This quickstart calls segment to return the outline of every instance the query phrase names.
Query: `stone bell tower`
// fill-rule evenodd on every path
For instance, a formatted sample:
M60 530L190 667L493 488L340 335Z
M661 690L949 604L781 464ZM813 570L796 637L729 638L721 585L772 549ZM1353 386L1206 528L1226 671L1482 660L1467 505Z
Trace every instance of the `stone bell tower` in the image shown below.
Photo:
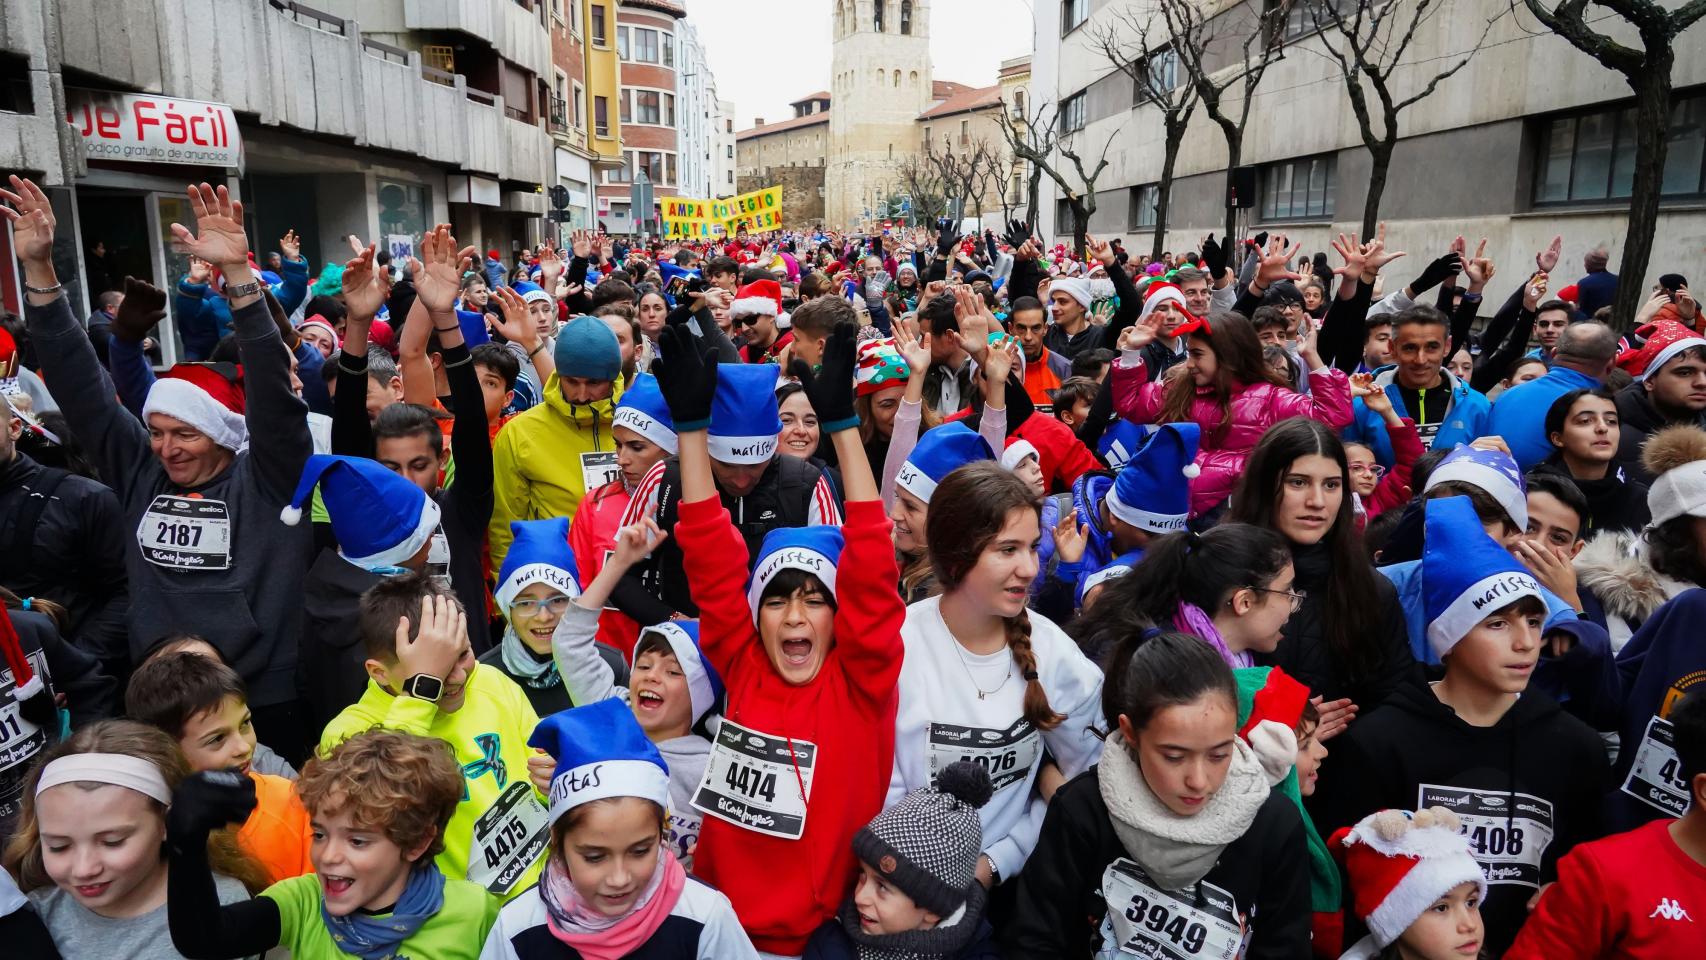
M825 218L834 227L862 228L866 210L877 213L878 204L895 190L897 164L920 149L920 127L916 119L933 101L929 44L929 0L836 0L833 9L832 96L825 190Z

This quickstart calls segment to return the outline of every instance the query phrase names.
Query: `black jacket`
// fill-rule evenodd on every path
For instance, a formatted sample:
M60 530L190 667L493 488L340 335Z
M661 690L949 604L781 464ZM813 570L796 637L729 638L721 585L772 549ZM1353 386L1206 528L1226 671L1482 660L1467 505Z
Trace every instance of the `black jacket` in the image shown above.
M94 658L61 638L52 620L38 612L16 609L8 611L18 637L20 650L46 688L21 705L14 700L14 678L0 659L0 758L0 835L8 835L20 811L25 778L39 756L59 740L58 718L54 703L56 695L63 695L73 729L122 713L117 683Z
M1638 532L1652 519L1647 501L1648 484L1632 479L1632 469L1614 461L1605 479L1591 480L1573 478L1559 456L1555 454L1533 468L1530 473L1549 473L1568 479L1586 496L1589 506L1589 515L1583 519L1580 537L1589 541L1602 530Z
M304 579L302 593L305 620L298 661L298 689L312 729L318 730L361 697L368 678L365 669L366 653L357 629L360 596L368 589L386 578L353 565L332 549L322 550Z
M1109 907L1099 890L1105 868L1126 856L1100 792L1097 768L1093 768L1061 787L1048 807L1036 847L1017 879L1016 907L1000 934L1006 958L1087 960L1101 940L1099 929ZM1279 792L1271 792L1244 835L1223 850L1218 861L1198 885L1200 898L1204 884L1218 887L1232 899L1236 914L1254 927L1244 957L1253 960L1308 958L1311 920L1305 834L1298 809Z
M1486 927L1486 948L1494 957L1505 952L1527 916L1526 903L1539 885L1555 879L1557 859L1577 844L1602 836L1602 799L1609 774L1604 742L1589 727L1532 686L1494 727L1471 727L1425 687L1402 686L1383 710L1352 722L1346 734L1332 740L1312 810L1323 837L1380 809L1443 805L1459 813L1478 859L1489 871L1490 888L1481 908Z
M1419 687L1424 681L1423 672L1408 645L1406 627L1394 587L1386 577L1371 571L1377 593L1366 600L1378 610L1379 628L1362 640L1377 649L1373 669L1361 674L1353 673L1331 648L1325 630L1326 603L1329 592L1343 588L1333 574L1326 548L1322 545L1293 548L1295 576L1294 588L1307 594L1301 606L1285 624L1280 644L1273 653L1257 655L1260 664L1280 667L1326 701L1349 697L1365 715L1385 701L1401 686Z
M1620 429L1617 461L1626 467L1630 479L1649 486L1656 478L1646 470L1641 457L1641 446L1653 434L1667 426L1678 424L1687 424L1706 428L1706 412L1692 419L1670 420L1653 404L1641 382L1634 382L1616 393L1615 399Z
M67 638L84 651L102 661L108 673L116 677L128 672L129 653L124 618L129 599L125 555L126 526L117 496L108 487L87 478L45 467L21 452L0 470L0 584L21 597L40 597L66 606L69 616ZM46 491L45 501L36 495Z

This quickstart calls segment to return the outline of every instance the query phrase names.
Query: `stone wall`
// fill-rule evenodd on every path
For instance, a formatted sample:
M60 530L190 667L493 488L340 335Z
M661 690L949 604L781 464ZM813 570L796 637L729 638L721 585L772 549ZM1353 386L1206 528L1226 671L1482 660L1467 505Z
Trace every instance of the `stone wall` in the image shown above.
M825 215L824 189L826 168L821 166L768 167L755 175L743 174L737 177L737 191L743 193L779 184L783 187L782 201L785 227L802 228L822 223Z

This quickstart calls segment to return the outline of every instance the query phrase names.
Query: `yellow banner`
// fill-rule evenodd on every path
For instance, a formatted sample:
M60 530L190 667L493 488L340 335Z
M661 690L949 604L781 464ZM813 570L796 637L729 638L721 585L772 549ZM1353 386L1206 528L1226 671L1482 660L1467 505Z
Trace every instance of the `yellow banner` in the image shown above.
M714 236L722 232L733 233L743 228L761 231L779 229L782 225L782 188L777 185L724 200L712 200L684 197L666 197L659 202L665 237L702 238Z
M760 231L778 229L783 225L782 202L782 187L778 185L747 193L718 203L727 207L727 211L723 218L728 232L733 233L743 228Z
M715 221L703 220L673 220L666 218L662 221L664 237L675 239L704 239L723 235L722 224Z

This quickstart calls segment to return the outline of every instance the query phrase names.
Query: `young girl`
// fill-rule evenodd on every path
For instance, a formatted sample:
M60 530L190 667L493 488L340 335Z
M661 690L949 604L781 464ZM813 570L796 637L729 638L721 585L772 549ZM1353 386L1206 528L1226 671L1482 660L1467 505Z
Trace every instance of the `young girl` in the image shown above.
M167 808L173 802L173 791L190 773L173 738L161 730L131 721L109 720L84 727L44 754L27 779L17 830L7 845L2 865L17 878L63 957L107 956L153 960L181 960L168 934ZM233 834L223 830L210 838L204 832L194 853L200 863L201 881L210 902L231 903L248 900L248 890L262 886L259 868L239 854ZM264 947L234 952L230 956L259 955Z
M900 579L901 595L909 604L935 594L939 587L930 565L927 545L928 509L938 485L953 471L972 462L993 460L993 449L986 439L959 422L939 426L925 434L911 451L897 473L892 499L889 503L889 518L893 522L895 550L905 564Z
M541 722L528 742L557 759L550 787L550 844L546 865L534 893L515 899L502 910L485 941L482 960L545 960L571 956L594 960L630 957L652 960L740 960L757 956L724 894L690 877L662 840L666 804L670 802L670 778L662 757L626 707L614 700L605 700L550 716Z
M1602 388L1572 390L1555 400L1545 416L1544 426L1552 454L1532 470L1565 476L1585 495L1590 509L1580 531L1581 539L1592 539L1601 531L1634 532L1646 527L1651 517L1647 502L1648 487L1631 479L1616 459L1620 444L1620 417L1612 391Z
M552 636L580 591L576 559L568 547L569 521L563 517L510 523L514 539L498 575L494 601L506 625L499 645L479 656L479 662L502 671L522 689L538 716L546 716L576 705L552 661ZM611 659L624 666L621 654L611 649Z
M853 409L854 326L843 321L828 340L819 376L798 360L794 365L841 463L848 502L844 527L784 528L767 533L749 578L746 546L718 498L705 434L718 371L674 328L664 332L659 378L681 438L682 500L679 523L671 533L680 543L693 602L700 608L704 653L728 685L728 708L694 804L706 814L695 864L700 874L728 895L758 948L773 955L798 956L813 929L837 912L852 880L852 834L879 811L893 764L894 699L902 652L903 607L894 587L898 573L876 482L861 452Z
M1364 552L1355 519L1353 498L1346 493L1351 479L1344 445L1332 431L1314 420L1293 417L1276 425L1262 437L1248 463L1228 518L1274 530L1286 539L1295 571L1295 589L1304 597L1298 610L1286 623L1279 648L1260 657L1264 663L1276 665L1336 705L1326 716L1325 734L1337 733L1341 718L1358 706L1374 709L1401 683L1421 683L1421 673L1405 641L1404 623L1395 588L1373 570Z
M1331 838L1330 847L1343 860L1352 890L1354 914L1369 928L1369 934L1342 955L1342 960L1460 960L1482 956L1484 928L1479 906L1488 891L1484 873L1472 856L1462 820L1448 808L1437 806L1413 812L1389 809L1368 816L1352 828L1341 829Z
M593 640L601 608L620 579L665 537L650 517L621 530L603 570L565 611L552 639L557 667L573 701L581 706L616 697L627 703L637 722L669 763L670 785L667 836L670 849L691 868L692 854L700 832L702 814L690 805L710 754L710 740L692 731L714 711L724 692L721 680L704 658L698 644L699 624L692 620L672 621L644 628L632 652L633 671L623 681L620 658L614 664L606 649Z
M1345 373L1325 365L1316 350L1316 331L1302 341L1302 357L1309 366L1309 395L1297 394L1263 363L1261 345L1250 322L1237 313L1192 320L1177 327L1177 335L1189 337L1184 376L1148 381L1141 350L1158 336L1163 315L1158 311L1121 333L1119 344L1122 354L1108 377L1117 413L1136 424L1194 421L1202 428L1197 464L1203 472L1191 482L1192 514L1199 517L1222 502L1232 491L1252 449L1269 426L1290 416L1309 416L1338 431L1350 423L1352 402Z
M1202 534L1191 532L1172 534L1150 541L1143 558L1131 573L1104 585L1100 601L1072 625L1079 644L1092 660L1101 664L1121 640L1156 628L1183 631L1210 645L1232 667L1254 666L1254 652L1272 652L1280 643L1285 623L1304 598L1293 589L1294 569L1284 538L1270 529L1235 523L1219 525Z
M855 411L859 419L859 431L866 458L874 473L883 469L897 424L914 424L907 429L915 438L919 429L929 429L939 422L935 414L922 404L924 377L928 364L915 372L892 338L865 340L858 345L855 373L856 388ZM915 328L916 321L901 320L896 323L897 334Z
M1240 956L1256 960L1305 957L1309 951L1310 897L1304 857L1305 837L1297 810L1284 796L1271 792L1261 765L1237 733L1237 696L1231 669L1199 639L1176 633L1158 633L1145 640L1134 634L1123 639L1108 670L1102 709L1109 731L1097 767L1062 786L1050 804L1035 851L1018 880L1017 904L1003 937L1006 955L1033 958L1083 958L1087 941L1097 943L1097 956Z
M1092 726L1102 687L1102 673L1057 625L1025 608L1038 565L1039 505L1030 487L994 462L979 462L955 469L938 485L926 535L931 563L943 594L909 606L902 636L906 650L900 676L894 771L889 783L888 803L896 803L912 791L930 786L947 765L960 760L975 761L991 773L994 798L980 809L984 850L976 868L978 879L990 888L1018 874L1034 845L1047 804L1032 787L1047 752L1069 779L1093 764L1098 747Z
M1350 486L1360 499L1365 523L1387 510L1408 503L1411 496L1412 469L1424 450L1413 421L1397 414L1388 395L1372 385L1373 374L1356 374L1351 377L1351 389L1354 397L1362 399L1366 408L1382 418L1392 447L1395 462L1390 469L1381 467L1372 448L1360 443L1345 443L1350 473Z
M175 793L169 820L171 940L186 956L211 960L257 954L282 946L296 960L345 960L352 955L365 958L408 957L418 960L473 960L502 902L474 882L446 878L432 861L444 844L444 830L464 791L462 770L448 747L440 741L378 729L358 734L306 763L296 787L314 822L313 873L274 883L254 900L228 906L217 904L202 849L210 829L245 818L255 802L253 782L225 771L199 773L185 780Z

